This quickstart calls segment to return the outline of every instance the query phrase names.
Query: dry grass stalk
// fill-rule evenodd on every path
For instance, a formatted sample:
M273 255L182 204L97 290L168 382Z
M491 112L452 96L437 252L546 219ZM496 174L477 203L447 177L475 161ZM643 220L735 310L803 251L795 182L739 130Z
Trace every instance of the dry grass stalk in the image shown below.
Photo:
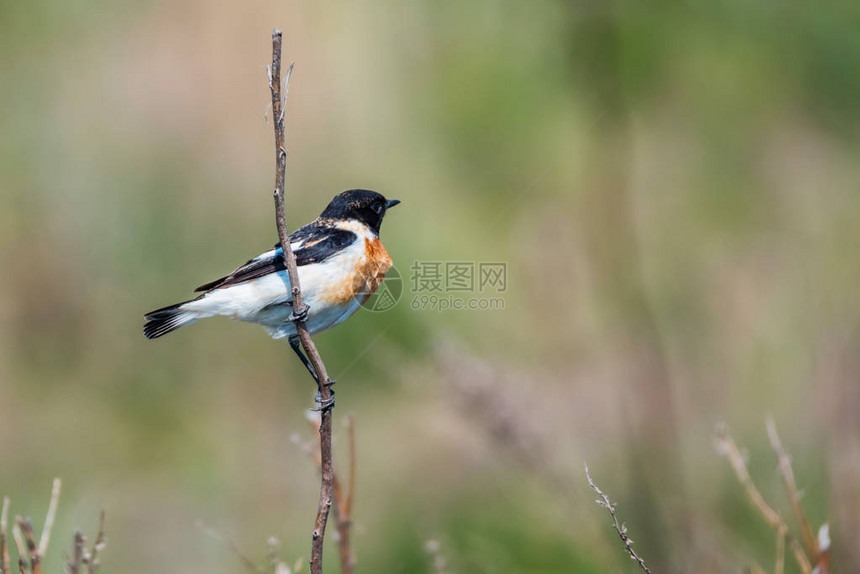
M744 457L737 445L729 434L728 427L724 424L718 425L714 441L715 447L720 454L726 457L752 505L766 521L777 532L776 557L774 571L778 574L782 574L784 567L785 546L787 542L798 566L804 574L826 574L830 571L829 538L827 534L827 524L823 525L818 538L824 538L827 542L823 545L812 535L812 531L801 505L800 498L789 456L780 440L773 420L769 418L765 424L771 445L777 455L780 472L791 502L794 513L800 526L805 548L794 538L790 535L788 526L777 511L767 504L749 474Z
M783 529L779 529L777 533L776 550L776 554L774 570L774 574L784 574L785 550L785 542L787 534L787 531Z
M232 539L224 536L214 528L207 525L202 521L198 520L195 525L206 535L223 544L228 547L231 552L236 556L245 568L251 572L258 574L263 574L266 570L256 564L243 553L238 548Z
M717 427L717 432L714 442L717 452L726 457L750 502L758 511L769 525L777 531L782 529L787 530L785 523L777 512L767 504L749 474L744 457L729 433L727 426L722 424Z
M777 432L773 419L769 416L766 422L767 433L772 447L777 455L779 468L796 518L801 529L802 536L806 549L816 564L820 553L817 541L807 520L800 501L800 494L797 487L790 458L783 446Z
M587 480L589 485L598 495L597 504L606 509L611 516L613 528L623 543L626 551L630 558L635 561L644 572L651 574L650 570L646 565L643 559L636 554L632 547L633 541L629 538L627 529L625 524L619 523L616 511L616 506L602 490L595 484L590 475L587 464L583 463Z
M223 535L216 529L198 520L195 525L206 535L226 546L232 554L236 556L246 570L254 574L265 574L269 572L276 574L300 574L303 564L302 559L297 560L292 569L278 556L280 541L274 537L270 537L267 541L267 567L261 566L246 556L230 538Z
M83 563L84 547L84 537L80 531L76 531L74 535L73 557L66 563L70 574L79 574Z
M29 557L29 566L32 574L41 574L41 560L35 540L30 517L23 518L19 516L16 519L16 523L23 533L25 538L27 550Z
M331 441L333 401L331 387L332 382L328 375L321 357L307 329L305 322L307 308L303 303L294 254L290 248L289 234L286 226L284 194L286 163L284 115L293 63L289 66L284 84L282 97L281 69L282 32L276 28L272 35L272 63L268 70L272 105L276 152L276 172L274 198L278 234L291 285L293 313L291 317L296 327L300 342L316 374L321 407L320 440L321 466L321 483L319 504L313 532L310 564L311 574L322 574L322 561L325 532L329 512L333 502L333 490L334 472Z
M41 574L43 560L47 552L59 502L61 487L61 479L54 479L52 493L41 534L37 543L31 519L27 517L16 516L12 526L12 534L15 541L18 555L18 572L25 574ZM82 565L88 563L88 574L95 574L98 566L97 554L105 545L104 526L104 512L101 512L99 534L91 554L86 553L83 537L79 532L75 532L74 557L66 562L70 574L80 574ZM1 574L12 574L12 564L8 544L8 521L10 505L10 498L4 497L2 512L0 516L0 556L2 560Z
M87 574L96 574L100 565L100 552L106 547L106 541L104 525L105 521L105 513L103 509L100 513L98 531L95 540L91 549L87 549L85 544L86 540L80 531L75 531L73 546L73 553L71 558L67 558L67 568L71 574L81 574L85 565Z
M88 574L95 574L100 564L99 559L99 553L106 545L104 526L105 516L105 512L102 510L100 514L99 523L99 528L98 533L87 561L88 570Z
M53 526L59 501L61 486L61 482L59 478L55 478L53 484L51 498L45 520L38 548L39 555L44 556L47 551L51 533Z
M16 547L19 558L27 555L26 546L24 539L16 518L16 520L13 524L12 530L14 539L16 544Z

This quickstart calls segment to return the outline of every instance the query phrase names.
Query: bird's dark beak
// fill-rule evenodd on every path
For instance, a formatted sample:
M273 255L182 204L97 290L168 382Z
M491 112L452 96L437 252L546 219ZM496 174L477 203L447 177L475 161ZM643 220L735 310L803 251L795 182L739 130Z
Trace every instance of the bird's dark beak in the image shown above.
M401 201L400 200L392 199L393 200L388 200L386 204L386 209L388 209L397 205L401 203Z

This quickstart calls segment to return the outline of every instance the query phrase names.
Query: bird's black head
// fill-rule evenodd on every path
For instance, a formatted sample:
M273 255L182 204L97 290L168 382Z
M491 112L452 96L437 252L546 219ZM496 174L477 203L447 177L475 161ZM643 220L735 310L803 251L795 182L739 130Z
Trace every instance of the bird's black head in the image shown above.
M335 196L319 217L323 219L344 220L356 220L368 226L374 233L378 234L382 221L387 209L400 203L400 200L388 200L382 195L374 191L358 189L343 192Z

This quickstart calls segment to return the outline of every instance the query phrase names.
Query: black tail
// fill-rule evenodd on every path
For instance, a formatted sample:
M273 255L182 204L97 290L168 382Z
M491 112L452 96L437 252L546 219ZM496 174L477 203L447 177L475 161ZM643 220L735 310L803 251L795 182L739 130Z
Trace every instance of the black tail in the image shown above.
M169 333L185 325L192 323L198 319L197 315L192 312L181 310L182 306L189 302L183 302L150 312L145 315L146 322L144 326L144 334L146 338L151 339L157 338Z

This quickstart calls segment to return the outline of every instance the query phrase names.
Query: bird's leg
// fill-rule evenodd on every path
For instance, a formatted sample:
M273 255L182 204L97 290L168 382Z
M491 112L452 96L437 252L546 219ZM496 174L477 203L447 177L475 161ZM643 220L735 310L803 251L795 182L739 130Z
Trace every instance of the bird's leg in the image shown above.
M320 406L313 410L320 411L326 411L331 409L334 405L334 391L331 387L337 382L329 378L320 386L319 380L310 362L305 355L302 350L298 339L290 337L289 342L290 346L299 358L317 383L318 389L314 401ZM329 396L328 400L322 400L321 386L330 388Z
M319 380L311 364L305 355L300 346L298 338L290 337L289 339L289 343L291 347L311 375L319 386Z

